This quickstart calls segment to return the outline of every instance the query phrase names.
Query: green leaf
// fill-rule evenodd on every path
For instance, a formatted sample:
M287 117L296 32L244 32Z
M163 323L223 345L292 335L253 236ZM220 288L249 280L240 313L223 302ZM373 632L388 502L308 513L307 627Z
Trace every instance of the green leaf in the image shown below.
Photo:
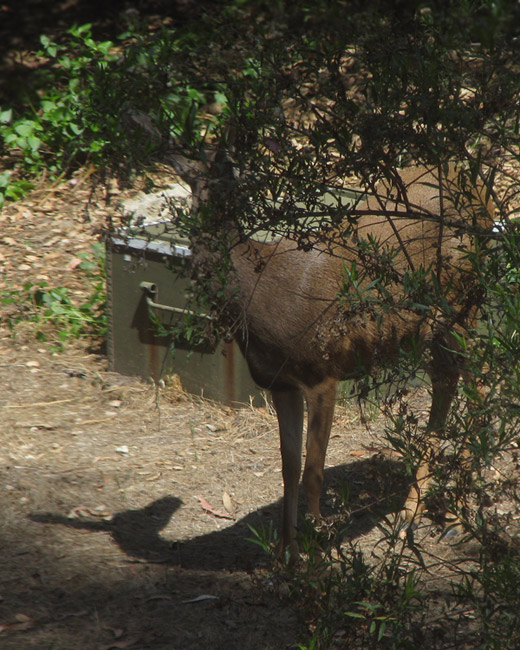
M219 91L215 92L214 97L215 101L221 104L226 105L228 104L228 100L226 95L222 92Z
M22 136L26 136L31 135L34 131L34 122L28 121L24 121L18 123L14 125L14 131L18 134Z
M7 171L0 173L0 188L4 188L8 186L10 177L11 177L11 172Z
M59 64L65 69L68 70L72 68L72 61L70 57L66 56L62 56L59 60Z
M6 124L11 122L13 113L12 109L5 109L7 110L0 111L0 123L2 124Z
M83 133L84 131L84 129L74 123L72 123L68 125L70 130L76 135L79 135Z
M53 100L42 100L41 105L43 111L45 112L49 112L55 109L56 109L56 102Z
M49 37L45 35L40 35L40 42L42 45L46 54L53 58L55 57L58 51L62 49L62 47L53 42Z
M37 151L42 143L40 139L35 136L30 136L27 138L27 142L33 152Z

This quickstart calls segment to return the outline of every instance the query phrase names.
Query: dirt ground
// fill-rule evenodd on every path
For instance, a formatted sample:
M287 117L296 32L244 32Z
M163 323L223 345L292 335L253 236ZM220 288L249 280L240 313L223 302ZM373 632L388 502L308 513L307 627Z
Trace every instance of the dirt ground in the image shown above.
M0 564L0 646L4 649L100 650L104 649L289 648L306 638L306 625L284 587L270 582L270 561L259 547L247 541L249 524L278 522L282 484L275 417L264 408L231 409L108 371L106 356L92 350L92 340L67 341L61 351L52 343L35 340L33 323L19 322L13 334L4 321L17 307L4 304L0 344L1 427L0 488L4 500L0 533L3 552ZM77 255L87 250L110 211L114 211L120 194L114 185L112 197L96 196L88 203L90 191L81 179L54 187L45 183L22 202L7 205L0 217L0 291L21 289L26 280L70 287L79 300L86 291ZM338 410L328 461L327 484L329 490L349 477L359 495L371 485L364 499L378 499L385 491L381 461L371 461L375 444L357 411ZM369 535L366 523L360 524L359 534Z
M105 356L89 352L90 340L69 343L58 353L51 345L34 340L33 325L20 323L15 336L5 328L0 331L1 483L4 504L1 531L3 553L0 568L0 644L2 648L116 648L284 647L301 636L303 630L291 608L260 586L259 570L267 564L259 548L243 540L248 535L247 521L276 514L281 482L274 419L268 413L246 409L236 412L108 372ZM106 215L98 212L85 220L85 194L68 186L34 193L29 201L7 207L1 216L1 289L17 290L25 282L46 279L56 286L72 286L79 297L83 290L76 255L95 239L94 231ZM202 509L200 498L234 520L215 516Z
M268 526L279 521L282 482L275 417L265 408L232 409L183 394L177 388L160 387L108 371L104 353L93 351L91 340L67 341L62 349L34 338L34 324L21 321L12 332L4 321L16 307L4 304L0 344L0 403L1 413L0 484L3 500L0 572L0 645L4 650L41 649L67 650L240 648L245 650L294 648L308 638L307 621L285 586L272 581L270 560L260 547L248 541L248 524ZM24 282L45 280L54 286L69 286L79 300L86 290L77 255L89 247L110 212L116 214L120 191L113 185L111 196L93 195L81 178L57 186L43 185L22 202L7 205L0 217L0 291L21 289ZM358 408L341 408L337 411L327 460L325 510L334 513L334 496L343 482L349 482L355 509L361 511L395 493L396 502L404 497L404 476L399 461L384 451L382 418L363 425ZM357 517L351 535L370 553L379 535L370 517Z
M248 525L268 527L279 520L282 479L275 417L265 408L232 409L185 394L173 387L161 387L108 371L106 356L87 338L67 341L59 350L53 341L36 341L34 323L21 321L12 332L6 324L16 305L2 305L0 337L0 408L1 415L0 488L3 499L0 571L0 645L1 649L107 650L111 648L187 650L200 648L258 650L296 648L310 634L304 610L290 596L288 585L272 579L271 561L261 548L249 541ZM20 289L26 281L47 281L54 286L68 286L80 300L87 290L77 257L95 241L107 216L115 217L122 194L114 184L110 195L90 191L84 175L62 185L43 184L22 202L7 205L0 217L0 291ZM334 515L339 488L348 482L355 512L350 537L370 556L381 536L373 520L374 505L402 503L406 489L403 466L386 448L383 435L385 420L380 416L363 425L357 406L337 410L326 465L325 513ZM439 530L426 525L418 534L435 559L453 554L449 545L439 541ZM443 600L442 576L435 573L431 596ZM419 415L424 415L429 404L425 390L415 397Z

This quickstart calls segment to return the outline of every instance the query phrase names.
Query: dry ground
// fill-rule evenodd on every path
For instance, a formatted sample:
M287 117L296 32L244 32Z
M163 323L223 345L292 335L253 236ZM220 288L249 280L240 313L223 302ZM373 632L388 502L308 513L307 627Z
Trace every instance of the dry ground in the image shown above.
M108 371L105 355L91 350L92 341L67 342L62 350L34 339L34 325L21 322L13 333L4 324L0 330L0 410L1 416L0 483L4 509L0 529L0 647L5 650L107 650L111 648L187 650L200 648L253 650L293 648L308 637L305 616L289 596L287 585L270 580L270 561L260 548L249 542L247 524L278 522L282 484L275 417L265 409L230 409ZM0 291L19 289L25 281L48 280L52 285L72 287L79 298L85 291L77 253L87 249L107 216L115 210L119 191L114 187L109 203L99 192L91 197L81 180L62 185L41 187L25 201L7 206L0 216ZM363 514L368 505L402 500L405 491L403 468L395 457L384 453L382 417L364 426L357 409L340 408L337 412L327 462L325 508L334 513L334 495L341 483L350 483L354 508L358 510L350 535L370 555L379 536L372 518ZM421 535L433 553L449 556L452 550L438 539L437 531L425 528ZM440 575L436 575L431 598L441 597ZM13 305L2 307L3 316L12 315Z
M21 322L13 333L4 323L0 332L0 398L1 416L0 485L4 506L0 532L3 551L0 567L0 639L2 648L100 649L105 648L285 648L305 638L305 625L284 591L269 585L269 561L260 548L247 541L249 523L277 521L282 485L275 418L267 410L247 408L236 411L107 371L106 357L90 351L91 341L67 342L63 350L34 338L34 325ZM97 195L89 204L89 191L81 180L70 185L43 186L23 202L7 206L0 217L0 291L21 289L26 281L71 287L79 300L85 292L77 256L96 239L99 228L118 201L117 187L107 205L106 196ZM329 485L365 463L370 453L362 448L368 433L356 412L340 412L331 446L330 464L348 463L329 473ZM227 519L204 510L199 499L205 499L218 513L234 517ZM2 316L13 316L17 306L3 306Z

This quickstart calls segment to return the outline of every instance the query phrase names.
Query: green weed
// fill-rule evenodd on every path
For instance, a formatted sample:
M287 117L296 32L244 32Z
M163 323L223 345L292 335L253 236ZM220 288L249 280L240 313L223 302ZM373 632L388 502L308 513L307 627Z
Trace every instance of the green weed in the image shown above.
M65 45L57 44L43 34L40 39L42 47L37 53L40 61L47 63L34 71L33 92L28 91L18 100L22 108L0 107L0 140L4 154L9 155L13 163L13 169L0 173L0 208L6 200L18 200L33 186L29 180L42 172L54 177L76 165L88 161L97 162L106 144L102 135L103 125L87 113L87 107L97 91L96 78L103 69L118 56L111 41L97 42L92 38L90 23L68 29Z
M57 341L60 346L68 339L88 335L94 338L101 338L106 332L104 261L103 245L97 243L92 245L90 251L78 255L82 258L79 268L83 273L87 288L87 295L85 299L78 301L69 288L64 286L52 287L47 281L25 283L22 289L5 291L0 294L0 304L12 306L9 315L4 317L4 321L15 335L18 322L25 321L33 323L36 339L42 341Z
M247 540L261 547L266 554L272 558L276 557L276 551L279 544L278 529L274 525L272 520L267 528L263 522L260 522L258 526L247 525L252 535Z

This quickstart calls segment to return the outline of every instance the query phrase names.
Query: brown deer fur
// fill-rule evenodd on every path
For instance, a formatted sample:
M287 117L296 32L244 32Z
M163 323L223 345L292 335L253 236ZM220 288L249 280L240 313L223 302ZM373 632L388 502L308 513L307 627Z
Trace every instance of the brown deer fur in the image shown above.
M427 431L442 430L463 368L452 331L462 332L474 316L475 304L471 267L463 249L475 250L472 232L483 232L492 225L491 213L486 204L484 189L459 189L458 172L451 165L446 175L435 168L412 167L402 170L394 183L381 183L365 203L355 207L361 216L353 232L341 224L322 242L317 238L311 250L302 251L291 237L268 243L249 241L237 243L232 247L230 284L238 323L234 333L257 384L271 392L279 424L284 490L282 545L296 555L298 488L301 470L304 400L308 412L307 444L303 480L309 514L319 518L325 456L332 424L338 381L363 375L382 364L395 363L402 348L420 345L432 386L432 401ZM378 251L392 251L390 279L385 286L391 296L382 303L366 301L349 288L345 270L355 262L359 278L370 276L370 260L360 254L359 243L371 236L378 242ZM435 301L435 282L451 306L448 314L441 300L425 313L409 303L402 288L403 274L424 269L432 281L430 298ZM403 509L403 517L410 522L422 509L421 499L428 485L430 472L426 459L421 465ZM195 208L208 197L201 188L207 189L199 167L176 161L173 165L192 186ZM202 260L205 251L194 245L194 267Z

